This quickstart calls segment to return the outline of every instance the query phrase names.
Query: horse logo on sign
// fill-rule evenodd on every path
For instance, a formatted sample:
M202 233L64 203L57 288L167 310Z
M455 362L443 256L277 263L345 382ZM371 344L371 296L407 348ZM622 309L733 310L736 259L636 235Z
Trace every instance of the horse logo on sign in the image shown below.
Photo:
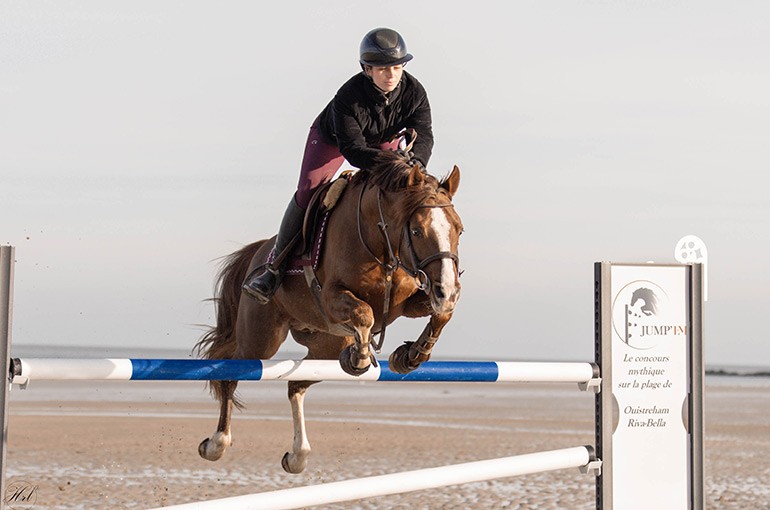
M638 280L630 283L621 289L613 301L612 316L613 328L618 337L630 347L642 350L653 348L666 336L673 334L683 334L687 331L684 326L671 326L667 324L665 313L668 302L668 296L662 288L653 282L645 280Z

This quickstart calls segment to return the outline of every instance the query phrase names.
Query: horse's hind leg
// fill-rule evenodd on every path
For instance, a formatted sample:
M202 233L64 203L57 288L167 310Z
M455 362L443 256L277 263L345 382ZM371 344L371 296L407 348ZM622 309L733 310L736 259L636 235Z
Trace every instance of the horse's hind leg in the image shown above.
M232 443L230 426L234 401L234 393L237 386L237 381L212 381L211 384L214 391L220 401L220 416L218 425L214 434L200 443L198 450L201 457L207 460L215 461L221 458L226 450Z
M294 436L292 448L292 453L286 452L283 457L281 463L284 470L289 473L296 474L300 473L306 468L308 455L310 455L311 449L307 434L304 413L304 398L308 387L315 383L310 381L292 381L288 383L288 396L291 406L294 429Z

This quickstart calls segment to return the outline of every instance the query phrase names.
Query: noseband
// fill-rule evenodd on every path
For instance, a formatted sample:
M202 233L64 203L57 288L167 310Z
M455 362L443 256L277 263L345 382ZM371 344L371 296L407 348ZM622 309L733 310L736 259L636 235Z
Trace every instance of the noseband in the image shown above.
M385 271L385 291L382 324L378 341L372 340L371 344L375 351L379 354L384 341L393 278L393 274L400 268L417 280L419 289L429 295L433 283L423 269L434 261L448 258L454 261L458 274L462 274L459 268L459 255L448 251L440 251L420 260L413 246L409 219L404 225L404 231L402 237L406 242L413 268L407 266L395 252L389 235L387 231L388 226L385 220L382 208L382 190L378 188L377 201L380 220L377 225L383 235L387 249L388 262L379 259L366 243L363 237L361 215L363 197L366 187L362 186L357 209L357 227L360 242L371 256ZM408 217L411 218L417 210L427 208L454 208L453 204L427 204L419 205L412 210Z

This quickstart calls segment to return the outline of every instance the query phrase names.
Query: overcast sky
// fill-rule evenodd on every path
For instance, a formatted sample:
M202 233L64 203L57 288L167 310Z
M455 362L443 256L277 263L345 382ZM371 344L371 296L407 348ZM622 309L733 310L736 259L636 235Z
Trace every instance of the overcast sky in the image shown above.
M248 242L272 235L295 186L308 126L341 84L358 71L358 43L369 29L385 25L401 32L415 58L406 68L427 87L432 107L436 142L429 170L443 176L457 163L463 173L456 203L466 228L461 244L463 296L433 358L544 359L588 360L593 356L593 262L673 262L674 244L687 233L700 236L709 248L709 300L706 311L706 359L711 364L770 364L770 341L762 324L770 305L770 277L763 256L770 252L770 205L765 174L770 167L770 6L768 2L662 1L359 2L5 1L0 3L0 243L17 246L13 336L15 344L70 344L135 348L138 358L146 347L190 348L213 318L209 302L218 259ZM405 320L388 332L387 352L421 331L425 320Z

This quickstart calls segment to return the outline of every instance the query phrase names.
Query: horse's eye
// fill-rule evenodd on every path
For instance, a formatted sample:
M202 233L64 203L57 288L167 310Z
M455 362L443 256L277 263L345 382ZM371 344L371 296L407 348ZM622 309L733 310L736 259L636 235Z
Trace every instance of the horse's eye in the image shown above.
M410 232L413 237L421 237L422 235L421 231L417 228L412 228Z

